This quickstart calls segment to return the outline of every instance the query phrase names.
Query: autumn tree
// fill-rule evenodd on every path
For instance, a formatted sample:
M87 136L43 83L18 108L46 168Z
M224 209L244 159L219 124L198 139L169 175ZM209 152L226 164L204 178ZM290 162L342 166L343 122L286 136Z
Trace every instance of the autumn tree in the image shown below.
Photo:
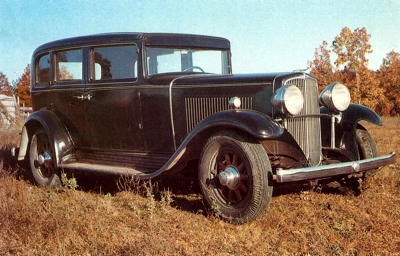
M320 47L315 50L314 56L314 60L308 62L311 70L311 74L315 76L319 81L320 87L324 87L336 81L342 82L349 87L352 97L352 102L363 104L373 109L377 108L381 101L385 100L383 88L380 87L379 80L377 73L368 69L368 61L367 54L373 53L369 42L370 36L365 28L358 28L352 31L346 26L337 37L336 35L330 47L325 40Z
M378 83L374 81L374 77L368 67L368 61L366 55L372 53L371 47L369 40L371 36L364 27L360 29L358 27L352 32L348 27L344 27L338 36L336 36L332 44L333 51L337 56L336 62L334 62L337 69L342 71L343 76L346 78L346 85L349 86L353 96L353 101L360 103L364 99L369 99L366 96L372 92Z
M10 84L5 74L1 72L0 73L0 94L4 94L8 96L11 96L12 94L12 89Z
M25 70L17 84L17 88L15 92L15 94L18 98L19 96L20 104L27 106L25 107L30 107L32 106L31 102L30 91L30 70L29 63L25 69Z
M382 64L379 71L378 75L380 83L380 86L384 91L387 100L382 102L378 105L378 111L385 115L400 115L400 54L394 51L390 51L387 55Z
M334 80L333 76L334 75L333 68L333 67L331 63L330 56L331 51L328 47L328 43L325 41L323 41L322 45L318 48L315 51L314 56L314 60L312 61L308 61L308 65L311 69L311 73L318 81L319 89L320 91L328 85Z

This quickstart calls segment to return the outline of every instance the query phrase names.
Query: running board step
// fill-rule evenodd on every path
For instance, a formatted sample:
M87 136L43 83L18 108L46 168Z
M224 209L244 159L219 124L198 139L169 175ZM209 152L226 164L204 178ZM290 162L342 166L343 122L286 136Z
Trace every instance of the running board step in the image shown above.
M75 162L73 163L61 164L60 168L73 169L88 171L93 171L106 173L118 175L137 176L141 176L147 173L148 175L148 172L144 172L127 167L115 166L104 165L88 163L83 163Z

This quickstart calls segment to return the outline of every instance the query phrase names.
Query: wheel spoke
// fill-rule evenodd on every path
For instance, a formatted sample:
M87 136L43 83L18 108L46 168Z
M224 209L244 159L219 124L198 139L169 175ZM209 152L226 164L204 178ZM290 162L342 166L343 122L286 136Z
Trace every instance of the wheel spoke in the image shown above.
M218 162L218 167L223 170L227 167L226 166L223 162Z
M225 194L229 193L229 191L228 187L224 186L221 186L221 191L224 195Z
M248 189L246 185L245 184L241 182L240 184L239 182L238 189L242 190L244 193L247 193Z
M242 162L237 168L240 173L244 170L245 170L245 164Z
M240 176L240 180L241 182L245 182L249 180L249 176L245 174L241 174Z
M233 156L232 165L237 166L238 164L238 158L237 154L233 154Z
M239 189L235 189L234 191L236 196L237 201L241 201L243 199Z
M229 190L228 197L229 201L235 201L234 198L234 191L233 190Z
M231 160L229 154L225 153L227 154L224 154L226 165L230 165L231 164Z

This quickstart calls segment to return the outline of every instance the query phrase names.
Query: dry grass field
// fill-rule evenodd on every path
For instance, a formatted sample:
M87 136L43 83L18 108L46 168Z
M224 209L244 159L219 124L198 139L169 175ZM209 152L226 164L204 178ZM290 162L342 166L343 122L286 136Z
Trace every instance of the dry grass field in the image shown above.
M254 221L241 225L234 225L221 221L204 208L195 175L176 174L172 177L166 175L149 183L140 184L132 179L84 173L76 173L63 179L69 185L56 189L42 188L34 185L27 168L12 160L8 149L18 141L18 133L11 131L2 131L0 137L0 219L0 255L391 255L400 254L400 159L396 164L384 167L364 184L364 191L359 196L304 190L275 194L265 215ZM394 150L400 153L400 118L384 118L384 127L377 127L366 124L377 143L380 155Z

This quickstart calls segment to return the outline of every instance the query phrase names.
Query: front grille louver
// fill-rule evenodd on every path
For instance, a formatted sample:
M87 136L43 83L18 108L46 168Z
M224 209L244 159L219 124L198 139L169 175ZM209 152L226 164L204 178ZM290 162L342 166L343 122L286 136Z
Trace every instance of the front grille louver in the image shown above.
M209 116L216 113L230 109L229 108L229 103L230 97L213 97L209 98L185 98L186 120L186 127L188 134L196 125ZM246 109L253 109L253 101L251 97L240 97L242 104L241 108Z
M307 116L305 117L296 117L287 119L287 130L296 140L303 151L311 166L315 166L318 165L321 159L321 140L320 119L318 115L320 114L318 100L318 85L316 80L307 76L302 78L298 78L287 80L283 84L294 84L299 87L303 94L304 98L304 106L302 111L297 116Z

